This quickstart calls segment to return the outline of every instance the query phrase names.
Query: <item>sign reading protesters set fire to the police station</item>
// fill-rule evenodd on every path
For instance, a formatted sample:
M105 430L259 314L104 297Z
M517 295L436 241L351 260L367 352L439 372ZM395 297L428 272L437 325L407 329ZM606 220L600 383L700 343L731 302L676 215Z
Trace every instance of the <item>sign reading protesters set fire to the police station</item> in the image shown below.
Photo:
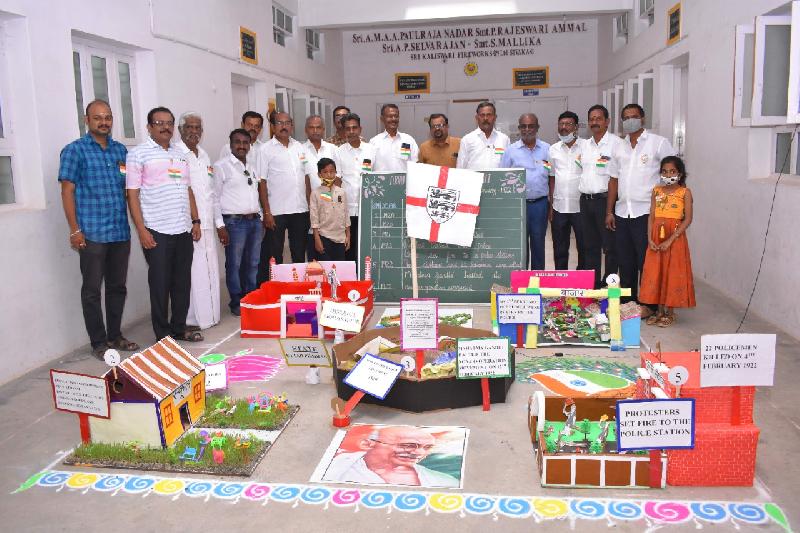
M774 378L776 334L720 334L718 335L702 335L701 342L700 380L701 387L722 386L772 386Z
M619 400L616 404L618 451L633 450L694 448L694 399L688 398L680 399L630 400Z

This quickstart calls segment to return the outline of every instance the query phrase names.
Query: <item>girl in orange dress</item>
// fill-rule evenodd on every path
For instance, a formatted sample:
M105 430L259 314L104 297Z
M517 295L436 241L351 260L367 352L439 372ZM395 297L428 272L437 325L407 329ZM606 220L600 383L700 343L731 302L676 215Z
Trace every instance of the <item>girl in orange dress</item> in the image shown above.
M642 303L658 304L658 312L647 319L646 324L668 327L675 321L674 307L688 308L696 306L690 255L685 232L691 223L693 211L691 190L685 185L686 179L685 165L679 157L669 156L661 160L661 185L654 188L652 195L651 206L648 222L649 247L646 254L640 286L639 298Z

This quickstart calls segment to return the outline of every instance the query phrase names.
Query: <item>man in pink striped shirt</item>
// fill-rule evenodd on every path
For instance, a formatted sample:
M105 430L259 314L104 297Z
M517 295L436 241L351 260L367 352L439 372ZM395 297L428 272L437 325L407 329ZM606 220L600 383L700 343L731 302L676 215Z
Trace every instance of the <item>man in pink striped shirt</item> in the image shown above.
M152 325L157 340L169 335L176 339L187 341L199 341L204 338L198 331L186 332L186 321L190 298L193 243L201 237L200 222L194 197L190 187L189 166L184 154L172 140L174 128L174 115L165 106L151 109L147 116L149 139L128 152L126 164L126 185L131 216L148 265ZM168 317L169 308L172 316Z

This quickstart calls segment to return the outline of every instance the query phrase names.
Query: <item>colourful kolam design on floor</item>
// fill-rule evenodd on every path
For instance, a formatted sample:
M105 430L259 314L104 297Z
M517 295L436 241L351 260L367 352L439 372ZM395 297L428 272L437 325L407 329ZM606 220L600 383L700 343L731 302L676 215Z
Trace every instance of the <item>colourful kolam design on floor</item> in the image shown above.
M366 509L407 512L458 513L462 518L470 515L530 519L537 523L553 519L568 520L573 524L578 520L605 520L610 528L622 522L644 522L649 527L691 523L699 530L705 524L729 524L733 527L775 525L786 531L792 531L781 508L774 503L629 499L536 497L340 488L327 486L180 478L67 471L43 471L32 476L11 494L24 492L34 487L50 488L59 491L66 489L87 493L91 490L112 495L120 493L142 496L152 494L171 497L173 501L182 496L235 503L244 500L266 505L272 502L321 506L327 510L330 506L351 508L355 511Z
M538 383L556 395L567 397L629 397L633 395L637 374L634 366L618 362L599 359L577 358L568 358L550 356L519 359L516 365L516 378L518 382Z
M277 374L284 364L284 359L265 355L257 355L250 354L246 355L239 355L226 359L228 383L248 381L268 381Z

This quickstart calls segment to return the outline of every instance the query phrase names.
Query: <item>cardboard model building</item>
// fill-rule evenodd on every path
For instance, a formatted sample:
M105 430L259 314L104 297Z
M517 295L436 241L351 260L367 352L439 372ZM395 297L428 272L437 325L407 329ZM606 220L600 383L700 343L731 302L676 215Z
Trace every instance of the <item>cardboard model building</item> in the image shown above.
M115 369L111 369L102 377L107 381L110 397L110 419L90 418L91 442L118 443L136 441L146 446L155 446L169 447L189 429L202 415L205 410L205 371L202 363L186 351L170 337L165 337L161 341L121 362Z
M421 378L417 378L416 371L403 371L383 401L365 395L362 401L414 412L421 412L446 408L458 408L482 404L481 379L457 379L455 373L455 360L448 357L454 355L452 346L441 350L424 350L424 362ZM400 342L400 327L388 327L363 331L347 341L334 346L334 363L333 373L338 395L342 399L349 399L355 390L343 380L360 357L359 352L377 338L395 345ZM509 389L515 378L514 370L515 366L514 349L509 347L510 376L488 378L491 403L504 403ZM451 338L450 343L454 345L453 339L474 339L495 337L491 331L440 324L438 335ZM379 348L374 354L402 364L402 359L411 357L414 353L393 350L385 351ZM440 340L440 345L446 341Z
M297 263L293 265L295 281L268 281L242 299L241 306L241 336L249 338L279 338L283 334L288 337L316 337L334 339L335 331L329 328L320 329L314 306L307 303L286 304L282 296L289 295L309 295L318 296L320 300L330 300L355 304L365 308L363 323L367 323L372 315L374 302L373 281L367 280L347 279L355 277L355 263L349 262L349 268L335 266L342 262L312 262L299 268ZM293 329L299 333L293 334Z
M663 457L659 454L621 454L617 452L617 441L614 429L615 406L616 400L612 398L567 398L545 395L540 391L533 395L529 401L528 425L535 451L542 486L564 488L576 487L629 488L664 488L666 480Z
M700 356L699 352L650 353L642 352L636 395L636 399L665 398L695 398L694 448L666 450L668 460L667 473L667 484L677 486L752 486L755 473L756 453L760 429L753 423L753 412L755 393L755 386L700 387ZM668 376L670 368L684 366L689 377L680 389L670 383Z

